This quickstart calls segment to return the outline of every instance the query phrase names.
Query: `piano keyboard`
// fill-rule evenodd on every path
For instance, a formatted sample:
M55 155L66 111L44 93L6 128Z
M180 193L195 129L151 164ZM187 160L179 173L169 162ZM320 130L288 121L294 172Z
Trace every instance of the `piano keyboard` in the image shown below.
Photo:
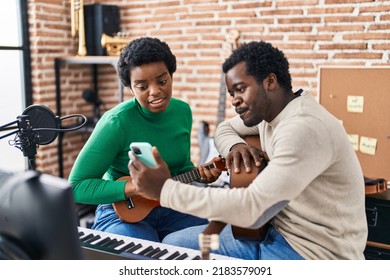
M185 248L146 240L119 235L100 231L82 227L78 227L79 237L83 253L85 259L105 259L122 260L126 259L145 260L200 260L201 256L200 251ZM234 258L212 253L210 255L210 259L219 260L233 260Z

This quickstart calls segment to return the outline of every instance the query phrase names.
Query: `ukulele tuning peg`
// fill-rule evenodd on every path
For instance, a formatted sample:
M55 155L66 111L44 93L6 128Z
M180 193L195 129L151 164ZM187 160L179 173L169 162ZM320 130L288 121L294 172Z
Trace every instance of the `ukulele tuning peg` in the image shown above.
M215 250L219 249L219 235L217 234L212 234L210 237L210 249Z

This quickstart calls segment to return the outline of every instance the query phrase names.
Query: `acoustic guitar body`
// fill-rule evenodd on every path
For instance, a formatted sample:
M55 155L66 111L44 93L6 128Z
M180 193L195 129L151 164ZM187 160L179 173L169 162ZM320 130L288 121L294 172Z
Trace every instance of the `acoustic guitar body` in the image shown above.
M230 172L230 188L237 188L248 187L253 181L256 177L268 164L264 158L260 167L257 167L253 162L252 168L250 173L245 172L245 167L242 162L240 167L241 173ZM236 239L245 240L262 241L265 237L266 233L268 229L268 223L258 229L251 229L234 226L232 226L232 230L233 234ZM254 135L252 136L248 136L244 139L248 144L260 148L259 135Z
M226 225L227 224L217 221L211 221L206 228L199 236L199 244L202 255L202 259L207 260L209 259L210 252L213 243L219 243L217 237ZM249 174L245 172L245 168L242 162L240 168L241 173L235 173L230 170L230 188L239 188L248 187L256 177L267 165L268 158L265 154L266 159L262 158L262 163L260 167L256 167L253 162L252 170ZM258 229L251 229L234 226L232 224L232 232L235 239L244 240L263 241L266 235L268 228L268 223ZM258 135L254 135L245 137L246 143L255 147L261 150L260 140Z

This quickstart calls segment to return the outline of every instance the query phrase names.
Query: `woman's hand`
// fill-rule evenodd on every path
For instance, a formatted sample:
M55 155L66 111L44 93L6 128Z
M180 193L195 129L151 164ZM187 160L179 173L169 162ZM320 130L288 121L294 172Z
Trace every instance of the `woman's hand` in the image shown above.
M214 182L218 179L222 172L222 171L226 170L224 159L220 157L215 157L214 159L207 163L200 165L198 168L201 178L200 182L202 183L206 183L206 184Z

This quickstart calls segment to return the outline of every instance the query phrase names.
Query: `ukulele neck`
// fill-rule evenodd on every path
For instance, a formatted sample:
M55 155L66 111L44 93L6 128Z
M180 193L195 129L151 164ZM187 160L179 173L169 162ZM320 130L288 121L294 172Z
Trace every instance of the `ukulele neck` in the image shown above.
M193 169L189 171L182 174L177 175L172 178L173 180L178 181L182 183L190 183L197 180L201 178L198 168L193 168ZM215 168L216 167L214 163L212 163L206 166L204 167L207 169Z

